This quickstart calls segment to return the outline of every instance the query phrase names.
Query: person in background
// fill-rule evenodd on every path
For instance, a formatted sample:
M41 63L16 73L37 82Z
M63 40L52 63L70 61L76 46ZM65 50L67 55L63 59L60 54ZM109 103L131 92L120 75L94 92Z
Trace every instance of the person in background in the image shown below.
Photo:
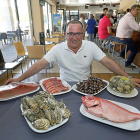
M85 30L86 26L85 18L84 14L81 14L80 16L80 20L78 20L82 23L83 27L83 30ZM83 39L84 41L85 34L84 32Z
M135 16L136 18L139 14L140 10L140 5L133 5L131 8L130 12L129 12L121 18L118 24L116 36L117 37L119 38L118 41L119 42L127 45L127 51L131 50L130 51L130 55L129 55L127 60L125 64L126 67L132 68L136 68L135 66L131 65L134 59L136 54L137 54L138 50L136 45L132 38L131 39L133 32L133 30L138 31L140 31L140 26L135 20ZM120 57L124 57L125 53L125 47L120 53Z
M118 38L116 38L114 33L112 32L111 25L110 17L112 16L113 12L113 10L112 9L108 10L106 14L107 14L107 15L103 17L101 21L99 23L98 31L99 39L104 40L105 40L103 43L102 46L103 51L105 49L104 46L107 48L109 48L110 41L111 40L112 41L118 41ZM106 40L108 40L109 40L106 44L106 47L105 45Z
M99 20L97 16L95 22L96 20L96 24L95 29L94 35L94 38L96 38L96 34L98 33L98 27L96 27L97 26L99 25Z
M130 12L130 11L129 7L126 11L126 13Z
M70 21L67 25L66 33L66 37L67 41L56 45L40 60L38 61L34 64L24 73L19 77L14 79L8 79L5 84L7 84L13 82L18 82L23 81L23 80L28 78L37 73L52 62L56 61L59 65L60 69L60 78L61 78L67 81L78 81L86 79L90 74L90 67L94 59L98 61L110 70L117 74L122 76L129 77L129 75L123 70L122 70L120 66L112 60L106 56L96 44L90 41L84 40L82 40L83 34L83 30L82 23L77 20L73 20L75 21ZM140 79L132 78L131 79L135 82L136 86L140 87Z
M103 10L103 14L101 15L100 16L99 21L105 16L108 10L108 8L104 8Z
M84 31L85 33L87 29L87 31L89 39L89 41L92 41L93 43L94 39L94 34L96 22L93 18L93 14L90 14L90 18L87 23L86 28Z

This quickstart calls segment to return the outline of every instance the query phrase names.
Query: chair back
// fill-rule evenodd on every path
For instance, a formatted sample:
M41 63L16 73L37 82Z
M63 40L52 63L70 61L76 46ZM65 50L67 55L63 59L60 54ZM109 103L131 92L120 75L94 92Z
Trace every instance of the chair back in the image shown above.
M51 41L57 43L59 43L59 38L45 38L45 41Z
M1 48L0 50L0 64L5 63L2 52L1 53Z
M59 41L63 41L63 34L59 34Z
M45 49L46 51L50 51L53 46L55 46L55 44L47 44L49 45L45 45Z
M45 54L44 50L44 46L42 45L37 45L35 46L26 46L28 54L28 59L41 59Z
M22 41L14 43L14 45L16 49L18 55L25 55L26 54Z

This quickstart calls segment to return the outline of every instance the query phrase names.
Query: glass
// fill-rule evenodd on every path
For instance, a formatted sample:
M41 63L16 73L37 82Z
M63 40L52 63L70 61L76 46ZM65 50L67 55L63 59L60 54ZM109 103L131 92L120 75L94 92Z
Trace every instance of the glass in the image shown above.
M83 33L84 32L80 32L74 33L71 32L66 34L70 37L74 37L74 35L77 37L82 37Z

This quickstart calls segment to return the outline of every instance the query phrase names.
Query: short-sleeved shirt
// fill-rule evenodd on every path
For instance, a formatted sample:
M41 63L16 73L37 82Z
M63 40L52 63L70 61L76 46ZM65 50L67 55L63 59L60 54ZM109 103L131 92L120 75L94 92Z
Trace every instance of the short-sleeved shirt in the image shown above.
M99 39L104 39L109 37L107 36L111 35L108 33L107 27L111 27L111 23L110 19L106 16L104 16L99 23L98 31Z
M92 18L90 18L87 23L88 27L87 29L87 33L92 34L94 33L95 29L96 21Z
M86 79L90 74L90 66L92 63L93 59L95 59L98 61L100 61L105 55L101 50L95 43L88 41L82 40L82 45L81 47L76 54L71 50L69 48L67 45L67 42L65 42L55 45L44 57L49 63L53 62L57 62L60 68L60 77L67 81L78 81Z
M99 20L103 18L105 15L103 14L101 15L100 16Z

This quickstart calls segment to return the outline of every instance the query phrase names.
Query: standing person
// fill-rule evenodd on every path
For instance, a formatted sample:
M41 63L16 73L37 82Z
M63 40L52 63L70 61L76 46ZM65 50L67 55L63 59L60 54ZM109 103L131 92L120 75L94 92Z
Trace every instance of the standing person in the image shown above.
M130 12L131 10L128 8L126 11L126 13Z
M120 66L112 60L106 56L96 44L90 41L84 40L82 40L83 34L83 28L81 22L77 20L72 20L74 21L71 21L67 24L66 35L67 42L60 43L54 46L42 59L38 61L34 64L24 73L19 77L14 79L10 79L4 84L7 84L13 82L19 82L37 73L52 62L57 61L59 65L60 69L60 77L65 80L68 81L78 81L86 79L90 74L90 66L92 63L93 59L95 59L105 66L106 67L115 73L119 75L127 77L129 76L126 72L122 70ZM139 88L140 86L140 79L132 78L132 79Z
M98 31L99 39L104 40L119 41L118 40L115 36L115 35L112 31L111 27L111 23L110 18L113 14L113 10L111 9L109 10L108 10L106 14L107 14L107 15L103 17L101 21L99 23ZM106 48L109 48L110 41L108 41L106 44ZM102 47L104 50L104 43L103 41Z
M137 54L138 50L136 45L132 38L131 39L133 32L133 30L138 31L140 31L140 25L135 21L135 17L137 17L140 11L140 5L134 5L131 7L131 11L129 12L121 18L118 25L117 30L116 36L120 39L118 39L119 42L127 45L127 51L131 50L129 51L131 52L125 64L126 67L133 68L137 68L134 66L130 64L132 63L134 59L136 54ZM120 53L120 57L124 57L125 53L125 47Z
M100 16L99 20L101 20L106 14L108 10L108 8L104 8L103 10L103 14L101 15Z
M99 25L99 20L97 16L95 22L96 20L96 24L95 29L94 35L94 38L96 38L96 34L98 33L98 27L96 27L97 26Z
M92 41L93 43L94 39L94 34L96 22L93 18L93 14L90 14L90 18L87 23L86 28L84 31L85 33L87 29L87 31L89 39L89 41Z
M82 23L83 27L83 30L85 30L86 26L85 18L84 14L81 14L80 16L80 20L78 20ZM84 32L83 39L84 41L85 34Z

